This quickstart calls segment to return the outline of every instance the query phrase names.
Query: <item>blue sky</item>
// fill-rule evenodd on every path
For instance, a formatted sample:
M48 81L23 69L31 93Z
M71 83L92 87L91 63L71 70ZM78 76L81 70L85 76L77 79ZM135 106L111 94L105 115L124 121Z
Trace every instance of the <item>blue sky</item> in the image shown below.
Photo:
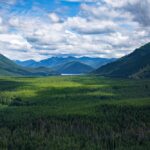
M23 14L26 13L31 12L30 15L31 16L43 16L43 11L45 11L45 13L49 13L54 12L58 14L59 14L59 16L63 18L72 17L78 15L80 11L80 7L82 3L83 2L77 1L72 1L58 0L27 0L25 1L21 1L11 6L10 11L10 12L18 14L23 13ZM85 2L90 5L95 4L93 3L89 2ZM34 11L34 8L37 8L38 10L39 11Z
M115 0L48 0L0 0L0 53L1 53L12 59L26 60L31 59L39 60L54 56L79 56L102 57L111 58L123 56L131 52L136 48L150 41L150 0L125 0L121 1Z
M55 11L60 8L61 9L63 7L67 7L71 10L69 10L70 15L75 14L76 14L79 9L81 2L68 2L64 1L50 0L27 0L29 1L25 1L21 2L21 1L12 6L13 10L14 8L14 11L18 12L16 11L22 11L26 10L27 11L33 9L31 8L36 6L42 8L47 11L49 12L51 11Z

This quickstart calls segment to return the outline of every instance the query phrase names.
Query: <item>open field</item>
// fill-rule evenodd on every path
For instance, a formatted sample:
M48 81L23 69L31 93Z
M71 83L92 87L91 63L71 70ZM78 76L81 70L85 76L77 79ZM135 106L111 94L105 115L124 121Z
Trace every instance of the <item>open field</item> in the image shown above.
M112 79L93 76L64 76L60 77L36 78L0 78L0 149L5 150L82 150L149 150L150 144L150 80L134 80Z

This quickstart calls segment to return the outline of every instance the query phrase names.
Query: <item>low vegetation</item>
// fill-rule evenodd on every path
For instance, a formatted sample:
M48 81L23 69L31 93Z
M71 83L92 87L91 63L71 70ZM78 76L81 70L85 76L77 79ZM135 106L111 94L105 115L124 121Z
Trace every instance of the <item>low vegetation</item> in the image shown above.
M150 144L150 80L109 79L96 76L69 76L65 77L30 78L8 78L0 78L0 149L5 150L51 150L49 149L56 150L149 150Z

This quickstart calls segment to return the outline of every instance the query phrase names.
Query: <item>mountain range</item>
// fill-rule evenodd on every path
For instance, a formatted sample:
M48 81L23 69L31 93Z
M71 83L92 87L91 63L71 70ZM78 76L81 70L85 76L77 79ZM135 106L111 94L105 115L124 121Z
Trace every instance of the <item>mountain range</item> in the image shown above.
M83 57L79 58L73 57L65 57L67 58L59 57L54 57L37 62L33 60L23 61L13 61L0 54L0 75L3 76L48 76L52 75L69 74L86 74L90 73L91 74L109 77L130 78L150 78L150 43L147 44L137 49L130 54L116 60L115 59L95 58ZM99 66L100 66L98 69L94 69L98 67Z
M95 69L101 66L111 62L115 60L115 58L107 59L109 58L99 58L83 57L78 57L80 58L70 56L68 57L53 57L39 61L38 62L33 60L22 61L16 60L15 62L19 65L23 66L24 67L33 67L31 68L40 67L46 67L53 68L60 65L65 64L72 62L77 62L90 66Z
M59 63L55 62L55 64L59 64L55 66L50 68L44 66L30 67L29 66L35 62L33 60L25 62L26 64L25 66L22 66L17 64L13 61L9 59L1 54L0 55L0 75L3 76L49 76L53 75L68 74L85 74L90 72L94 70L95 69L90 66L85 64L77 61L70 61L72 60L71 57L67 59L66 64L64 58L63 59L62 57L64 63ZM28 68L27 65L26 67L27 63L28 62ZM61 58L59 58L59 62L60 60Z
M97 75L112 77L130 78L150 78L150 43L147 44L137 49L133 52L132 53L117 60L111 63L105 65L95 70L93 73Z
M50 69L45 67L31 68L27 68L20 66L16 64L12 61L6 57L1 54L0 55L0 75L3 76L45 76L56 75L59 73L57 72L56 72Z
M39 61L38 62L34 60L21 61L17 60L15 62L16 64L21 66L23 67L32 68L43 67L50 68L55 71L61 74L85 74L90 72L101 66L106 64L115 60L114 58L110 59L106 58L100 58L82 57L78 57L80 58L70 56L68 57L53 57Z

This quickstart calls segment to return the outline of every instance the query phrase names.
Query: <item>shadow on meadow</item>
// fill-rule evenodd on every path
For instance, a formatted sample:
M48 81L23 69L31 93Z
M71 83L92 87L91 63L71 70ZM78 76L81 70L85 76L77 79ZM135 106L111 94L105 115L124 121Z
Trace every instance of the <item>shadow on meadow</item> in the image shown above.
M0 104L5 105L9 105L14 101L17 99L19 99L18 97L11 94L9 93L13 91L14 91L14 92L18 90L18 89L23 87L27 85L27 83L25 82L15 81L7 79L0 79Z
M20 87L27 85L27 83L26 82L22 82L18 81L20 82L6 79L0 79L0 91L3 91L1 92L6 91L15 90Z
M79 105L79 106L83 104L85 105L90 104L92 105L96 103L113 100L118 100L146 98L150 97L150 85L149 81L143 81L123 80L119 79L119 80L106 79L95 77L79 77L77 78L73 77L69 77L69 79L65 78L64 77L64 81L71 81L72 83L79 84L78 86L72 86L70 87L66 85L63 87L60 82L57 83L57 87L52 87L52 86L41 88L36 88L34 96L29 97L24 100L23 94L22 97L18 97L9 105L12 106L16 106L20 105L27 106L36 106L40 105L57 106L67 106L74 107L74 105Z
M72 102L71 105L77 103L75 102L80 103L84 102L87 103L89 102L94 103L95 101L104 100L110 100L114 98L115 97L112 92L111 94L106 92L101 91L102 88L98 88L84 87L80 86L82 87L76 87L58 88L51 88L37 91L36 94L36 96L31 98L32 99L27 100L27 103L31 105L52 105L56 106L60 104L61 105L70 104L68 103Z

